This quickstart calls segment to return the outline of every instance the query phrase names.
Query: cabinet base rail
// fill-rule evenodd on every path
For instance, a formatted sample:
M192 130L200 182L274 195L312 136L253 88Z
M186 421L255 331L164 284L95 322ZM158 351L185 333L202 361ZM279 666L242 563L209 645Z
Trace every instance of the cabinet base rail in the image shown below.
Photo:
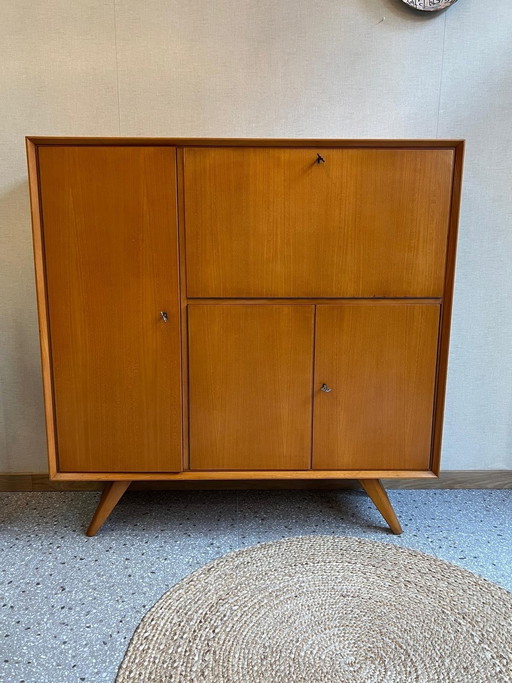
M107 481L99 502L90 524L86 532L87 536L94 537L107 519L131 483L131 480ZM360 479L359 482L362 487L384 519L387 523L394 534L401 534L403 531L394 510L380 479Z

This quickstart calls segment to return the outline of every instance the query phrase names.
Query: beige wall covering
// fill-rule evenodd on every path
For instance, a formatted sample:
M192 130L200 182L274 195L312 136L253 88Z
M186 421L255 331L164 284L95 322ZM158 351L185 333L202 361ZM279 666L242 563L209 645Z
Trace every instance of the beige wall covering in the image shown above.
M2 0L0 12L0 472L45 471L46 459L29 209L24 146L24 135L77 135L261 137L466 137L467 155L456 282L443 457L444 469L512 469L512 147L512 6L503 2L495 13L481 0L464 0L443 13L425 16L414 12L397 0L280 0L219 0L210 3L187 0Z

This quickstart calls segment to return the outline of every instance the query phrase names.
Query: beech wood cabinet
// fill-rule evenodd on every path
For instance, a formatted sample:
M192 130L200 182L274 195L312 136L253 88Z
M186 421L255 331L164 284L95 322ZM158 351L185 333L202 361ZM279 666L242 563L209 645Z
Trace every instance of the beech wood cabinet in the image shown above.
M29 137L27 143L50 473L55 480L106 480L107 485L87 533L94 536L132 480L358 479L396 534L402 530L379 479L386 477L430 477L438 475L464 141L127 139Z

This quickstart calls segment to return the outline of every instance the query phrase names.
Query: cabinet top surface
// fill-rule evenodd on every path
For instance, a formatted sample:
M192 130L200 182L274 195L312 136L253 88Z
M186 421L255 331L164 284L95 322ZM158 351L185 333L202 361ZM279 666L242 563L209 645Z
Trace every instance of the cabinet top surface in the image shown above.
M449 140L431 139L329 139L273 138L266 139L262 138L173 138L151 137L69 137L47 136L26 136L26 142L36 145L160 145L185 146L263 146L267 147L276 146L301 147L378 147L407 148L414 147L437 148L453 148L464 144L464 140L460 139Z

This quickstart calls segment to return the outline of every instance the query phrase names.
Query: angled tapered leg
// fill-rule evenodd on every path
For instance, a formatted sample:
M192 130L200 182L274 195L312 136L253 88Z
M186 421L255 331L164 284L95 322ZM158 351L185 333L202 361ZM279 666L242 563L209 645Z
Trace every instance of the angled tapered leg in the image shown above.
M109 482L106 484L95 512L90 524L86 532L86 536L94 536L106 520L132 481L119 481Z
M378 479L360 479L359 482L365 491L388 524L394 534L401 534L403 531L385 490L380 480Z

